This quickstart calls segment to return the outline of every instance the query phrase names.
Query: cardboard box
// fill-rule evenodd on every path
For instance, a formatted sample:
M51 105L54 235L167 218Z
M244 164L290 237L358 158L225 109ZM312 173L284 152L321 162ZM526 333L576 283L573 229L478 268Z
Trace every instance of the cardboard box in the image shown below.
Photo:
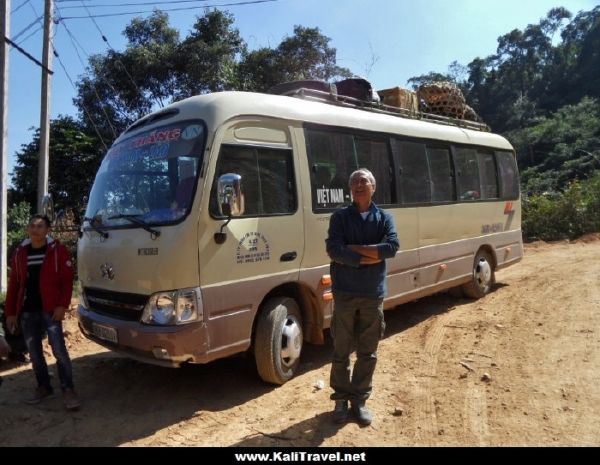
M416 93L410 90L399 87L393 87L395 88L385 89L377 91L384 104L405 109L410 111L417 112L419 107Z

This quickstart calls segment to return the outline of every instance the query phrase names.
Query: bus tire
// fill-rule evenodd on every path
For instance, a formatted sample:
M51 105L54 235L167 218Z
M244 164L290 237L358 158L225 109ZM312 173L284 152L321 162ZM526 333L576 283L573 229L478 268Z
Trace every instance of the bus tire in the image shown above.
M259 376L265 381L273 384L282 385L295 375L299 364L303 342L302 321L300 309L294 299L287 297L277 297L269 300L264 304L258 319L254 341L256 365Z
M495 281L495 274L494 265L490 255L487 251L480 249L477 253L474 260L472 276L470 281L462 286L462 290L465 296L474 299L478 299L483 297L490 292Z

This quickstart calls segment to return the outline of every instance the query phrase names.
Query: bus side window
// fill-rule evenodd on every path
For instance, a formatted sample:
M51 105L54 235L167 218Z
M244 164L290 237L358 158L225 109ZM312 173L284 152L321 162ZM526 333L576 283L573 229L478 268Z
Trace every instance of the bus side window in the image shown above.
M496 151L496 158L498 167L498 171L500 183L500 194L502 199L515 200L519 198L519 181L516 161L513 153L505 151Z
M427 145L427 158L429 165L431 184L431 202L447 202L455 200L454 175L451 159L450 149L445 147L435 147Z
M396 194L394 186L394 179L391 168L392 164L388 140L380 139L375 136L371 137L361 136L354 136L354 148L356 155L356 168L368 168L373 174L376 180L376 190L373 199L376 204L383 205L388 205L396 202Z
M311 169L311 190L313 211L330 210L337 208L350 200L348 178L351 172L355 169L356 163L354 155L352 135L331 130L324 130L310 127L305 130L306 148Z
M403 204L410 204L427 203L431 201L430 181L427 160L425 144L421 143L395 140L393 144L398 166L398 181Z
M496 199L499 197L498 192L497 171L493 152L485 152L478 150L477 155L479 163L479 172L481 184L481 199Z
M472 201L481 199L481 186L479 174L480 172L478 161L478 155L476 150L472 148L460 147L455 148L455 160L457 184L459 200L466 201Z

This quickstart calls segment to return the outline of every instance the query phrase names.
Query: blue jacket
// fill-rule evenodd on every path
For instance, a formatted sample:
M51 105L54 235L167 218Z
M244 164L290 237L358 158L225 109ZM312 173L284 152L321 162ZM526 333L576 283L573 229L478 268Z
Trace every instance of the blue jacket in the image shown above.
M385 259L393 257L399 248L399 243L393 217L387 212L371 203L368 216L364 221L354 204L333 212L330 219L328 235L326 242L326 249L331 260L330 271L332 279L332 291L334 296L342 294L346 296L372 298L376 299L383 298L386 294L386 268ZM361 245L370 245L377 244L379 257L383 261L372 265L360 265L361 255L347 248L348 244Z

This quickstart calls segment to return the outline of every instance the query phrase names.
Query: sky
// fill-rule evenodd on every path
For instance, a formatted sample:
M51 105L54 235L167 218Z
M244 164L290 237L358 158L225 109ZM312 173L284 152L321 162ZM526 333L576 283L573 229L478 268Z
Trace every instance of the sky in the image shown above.
M54 57L51 96L51 119L61 115L78 115L72 101L76 93L73 85L86 71L87 60L90 55L107 53L109 46L102 38L103 34L113 49L122 51L126 45L122 31L135 15L145 17L152 13L94 18L98 28L89 16L133 12L151 11L155 7L165 10L179 8L187 10L168 12L171 26L179 30L181 39L188 34L197 16L202 16L204 6L216 6L233 14L236 27L250 48L275 47L287 36L291 36L295 25L319 28L323 34L331 39L330 46L337 50L337 63L358 75L368 78L376 90L407 85L407 79L433 71L446 73L453 60L465 66L475 58L488 56L496 52L497 38L515 29L523 29L529 24L537 24L552 7L563 6L573 13L590 10L598 4L598 0L279 0L256 3L246 0L174 0L161 2L148 0L55 0L59 21L54 26L53 44L65 68ZM34 132L40 123L41 68L12 47L9 57L8 160L9 183L15 160L15 154L23 144L31 142ZM45 0L11 0L10 38L41 62L43 36L41 26Z

